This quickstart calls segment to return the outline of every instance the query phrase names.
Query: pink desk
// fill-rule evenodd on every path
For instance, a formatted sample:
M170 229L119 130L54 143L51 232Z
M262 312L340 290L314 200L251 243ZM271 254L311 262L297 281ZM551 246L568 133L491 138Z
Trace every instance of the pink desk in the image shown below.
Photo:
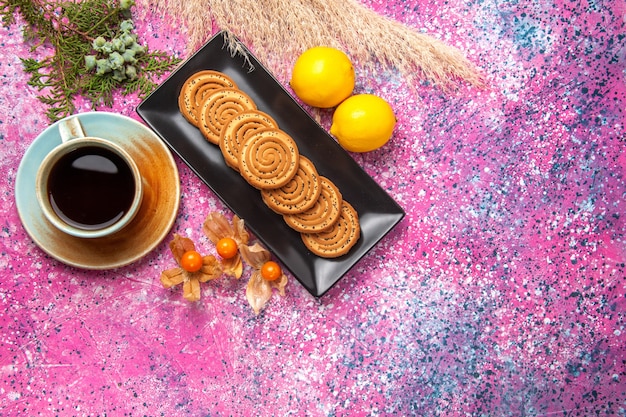
M245 281L223 280L204 286L201 302L186 303L179 290L164 290L159 281L160 272L174 266L167 244L175 232L205 243L200 225L209 211L231 212L178 158L182 197L176 222L167 238L147 256L127 267L106 271L86 271L68 267L44 254L22 229L13 192L18 165L27 148L48 123L35 91L29 87L18 57L30 55L18 25L0 29L0 213L0 414L6 416L275 416L298 415L324 416L431 415L460 416L557 416L626 415L626 168L624 110L626 106L626 8L622 2L483 2L398 0L386 2L364 1L370 7L459 47L483 70L491 87L483 91L466 87L451 95L425 85L412 89L394 73L369 76L356 89L375 91L392 103L399 120L393 141L378 151L352 156L407 212L405 219L320 300L313 297L292 278L283 297L274 296L260 316L255 316L245 300ZM183 35L151 13L138 32L149 46L184 57ZM140 120L135 111L139 98L120 97L110 110ZM80 112L91 110L87 103L79 103Z

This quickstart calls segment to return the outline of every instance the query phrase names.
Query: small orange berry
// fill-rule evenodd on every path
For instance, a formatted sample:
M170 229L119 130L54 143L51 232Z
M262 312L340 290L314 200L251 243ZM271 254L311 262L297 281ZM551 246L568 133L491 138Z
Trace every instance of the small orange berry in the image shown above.
M180 266L186 271L191 272L196 272L200 270L203 264L203 260L202 256L196 250L191 250L184 253L181 258L180 262Z
M235 240L231 238L226 237L219 240L216 244L216 248L217 252L222 258L227 259L233 258L237 254L238 250L238 246Z
M283 275L282 270L280 266L276 262L272 261L266 261L262 266L261 271L261 275L265 280L269 281L273 281L278 279Z

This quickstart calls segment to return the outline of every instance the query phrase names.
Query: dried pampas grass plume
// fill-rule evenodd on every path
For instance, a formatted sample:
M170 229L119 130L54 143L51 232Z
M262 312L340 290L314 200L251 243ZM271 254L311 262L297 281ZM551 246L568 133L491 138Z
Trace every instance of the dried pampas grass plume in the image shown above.
M483 80L475 66L471 64L459 50L425 34L420 33L396 21L380 15L354 0L148 0L155 9L175 17L188 31L188 50L195 51L207 40L214 26L234 34L251 48L259 60L280 79L286 79L296 57L305 50L314 46L332 46L346 51L355 63L371 69L378 63L385 70L396 69L411 83L426 80L447 89L453 88L463 81L475 86L483 86ZM232 36L231 47L237 48Z

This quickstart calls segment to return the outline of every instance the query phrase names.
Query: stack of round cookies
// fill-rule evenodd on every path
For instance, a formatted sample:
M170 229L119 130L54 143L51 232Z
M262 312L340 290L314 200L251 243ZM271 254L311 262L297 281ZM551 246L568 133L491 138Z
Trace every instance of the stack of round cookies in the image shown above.
M219 146L227 165L237 171L252 186L258 189L265 204L276 213L282 216L287 225L301 234L303 243L313 253L324 258L333 258L345 255L360 238L359 218L356 211L342 196L338 188L330 179L319 175L312 161L300 154L296 143L291 136L281 129L271 116L258 109L253 100L244 92L240 90L232 79L223 73L211 70L203 70L192 75L184 83L179 95L179 107L184 118L199 129L204 137L211 143Z

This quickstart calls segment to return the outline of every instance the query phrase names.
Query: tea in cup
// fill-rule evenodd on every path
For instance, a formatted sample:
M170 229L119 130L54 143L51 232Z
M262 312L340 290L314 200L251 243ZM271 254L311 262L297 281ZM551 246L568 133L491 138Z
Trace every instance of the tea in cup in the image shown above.
M120 146L106 139L86 135L78 118L74 116L58 122L62 143L51 151L44 159L37 173L36 182L36 197L45 217L60 231L80 238L95 238L107 236L120 231L132 221L140 207L143 195L143 189L141 173L132 157Z

